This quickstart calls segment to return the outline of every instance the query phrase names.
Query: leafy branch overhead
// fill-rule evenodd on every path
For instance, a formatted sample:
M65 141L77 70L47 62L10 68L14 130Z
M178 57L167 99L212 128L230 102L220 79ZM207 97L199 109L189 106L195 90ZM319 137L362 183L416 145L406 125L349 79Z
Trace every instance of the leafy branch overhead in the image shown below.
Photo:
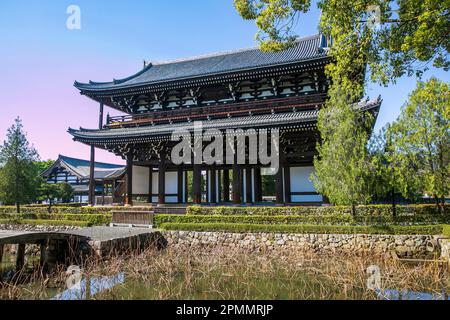
M336 66L329 69L331 77L337 76L338 71L350 73L349 66L354 70L352 62L369 66L371 79L385 85L403 75L421 74L430 64L447 70L450 66L449 54L450 40L450 1L412 0L319 0L317 4L322 13L320 21L320 31L333 39L331 53L336 62ZM310 10L312 5L311 0L234 0L235 8L244 19L255 21L258 28L256 39L264 51L278 51L289 47L296 38L294 28L302 15Z

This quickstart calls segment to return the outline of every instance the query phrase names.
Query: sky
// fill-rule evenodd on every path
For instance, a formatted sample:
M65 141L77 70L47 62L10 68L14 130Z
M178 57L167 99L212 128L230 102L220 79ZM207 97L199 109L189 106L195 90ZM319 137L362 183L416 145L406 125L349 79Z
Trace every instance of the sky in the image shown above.
M6 132L17 116L21 117L29 140L39 152L41 159L56 159L58 154L89 159L89 147L73 140L67 132L67 128L96 128L98 121L99 104L80 94L73 86L74 81L110 81L114 78L118 79L132 75L143 67L143 61L160 61L257 46L254 37L256 27L253 21L244 21L233 8L232 0L130 0L126 1L96 0L25 0L0 0L0 143L5 139ZM387 88L372 84L367 90L371 99L381 95L383 102L375 130L396 119L410 92L415 88L416 79L404 77ZM318 33L319 10L314 6L309 13L301 16L295 30L300 37ZM66 12L70 5L77 5L81 11L81 29L68 29L66 23L70 15ZM96 150L96 160L122 164L123 160L104 150ZM424 79L435 76L442 80L450 81L449 73L442 70L431 69L424 75ZM106 107L105 113L118 114L115 110Z

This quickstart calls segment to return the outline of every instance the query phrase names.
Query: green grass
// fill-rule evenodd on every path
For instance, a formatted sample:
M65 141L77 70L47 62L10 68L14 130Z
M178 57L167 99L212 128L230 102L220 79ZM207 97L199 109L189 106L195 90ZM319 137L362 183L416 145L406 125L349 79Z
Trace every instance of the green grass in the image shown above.
M443 225L413 226L352 226L308 225L271 225L253 224L231 223L163 223L159 228L166 230L201 231L217 231L242 233L247 232L265 232L288 233L301 233L324 234L402 234L406 235L411 234L430 234L434 235L443 233Z

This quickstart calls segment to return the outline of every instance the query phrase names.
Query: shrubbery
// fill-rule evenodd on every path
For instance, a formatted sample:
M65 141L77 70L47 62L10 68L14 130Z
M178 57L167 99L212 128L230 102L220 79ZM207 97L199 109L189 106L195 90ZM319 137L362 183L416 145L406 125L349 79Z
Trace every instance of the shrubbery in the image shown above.
M12 220L4 219L0 219L0 224L19 224L28 225L61 226L66 226L87 227L92 226L91 222L85 221L63 220L46 220L24 219Z
M312 215L316 216L342 214L351 215L351 206L329 206L307 207L300 206L296 207L260 207L256 206L248 207L227 207L219 206L215 207L197 206L188 206L186 213L189 215L254 215L275 216L298 215ZM434 204L418 204L416 205L400 205L396 207L397 216L434 215L439 214ZM393 217L392 205L366 205L356 207L356 217ZM450 215L450 205L445 205L445 211L446 215Z
M313 225L274 225L254 224L232 223L163 223L160 227L165 230L200 231L212 232L212 231L235 232L239 233L250 232L266 232L289 233L336 234L396 234L413 235L417 234L434 235L443 233L443 225L421 226L345 226Z
M303 224L326 225L388 225L392 224L407 225L440 224L450 223L450 216L445 216L433 214L414 215L393 217L391 216L353 216L349 214L345 214L335 213L336 214L316 215L284 215L279 216L263 215L191 215L160 214L155 216L155 225L168 222L172 223L230 223L272 224Z
M70 206L52 206L51 211L52 214L109 214L113 211L124 210L131 210L135 211L144 210L149 210L149 207L135 207L131 208L125 207L96 207L86 206L82 207ZM36 206L30 206L22 207L22 213L29 214L48 214L48 206L43 206L40 205ZM0 213L13 214L17 212L14 206L0 206Z
M91 226L98 225L103 225L107 224L111 222L111 214L59 214L37 213L33 213L11 214L0 213L0 221L5 221L17 223L23 223L23 221L53 221L84 222Z

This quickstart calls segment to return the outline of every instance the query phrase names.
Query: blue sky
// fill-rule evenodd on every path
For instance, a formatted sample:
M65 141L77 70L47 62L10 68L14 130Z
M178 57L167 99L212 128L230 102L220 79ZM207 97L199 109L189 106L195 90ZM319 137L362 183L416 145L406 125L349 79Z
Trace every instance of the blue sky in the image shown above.
M146 0L112 1L73 0L9 1L1 0L0 5L0 92L2 99L0 110L0 140L4 139L5 132L17 115L22 118L30 140L38 150L43 159L54 159L59 154L84 158L89 156L88 147L73 141L66 131L68 127L77 127L95 128L98 114L98 104L80 95L72 86L74 81L106 81L131 75L142 68L143 60L164 60L256 46L254 36L256 29L254 22L242 20L233 8L232 0ZM368 91L369 96L375 97L381 94L384 101L376 126L376 130L396 118L409 93L414 89L416 79L406 77L398 80L397 84L385 88L370 84ZM313 10L300 18L296 31L300 36L316 34L320 12L313 5ZM73 4L81 8L81 30L70 30L66 29L67 7ZM449 73L433 69L424 74L425 79L433 75L443 80L450 81ZM106 152L98 151L97 158L103 161L121 162L121 160Z

